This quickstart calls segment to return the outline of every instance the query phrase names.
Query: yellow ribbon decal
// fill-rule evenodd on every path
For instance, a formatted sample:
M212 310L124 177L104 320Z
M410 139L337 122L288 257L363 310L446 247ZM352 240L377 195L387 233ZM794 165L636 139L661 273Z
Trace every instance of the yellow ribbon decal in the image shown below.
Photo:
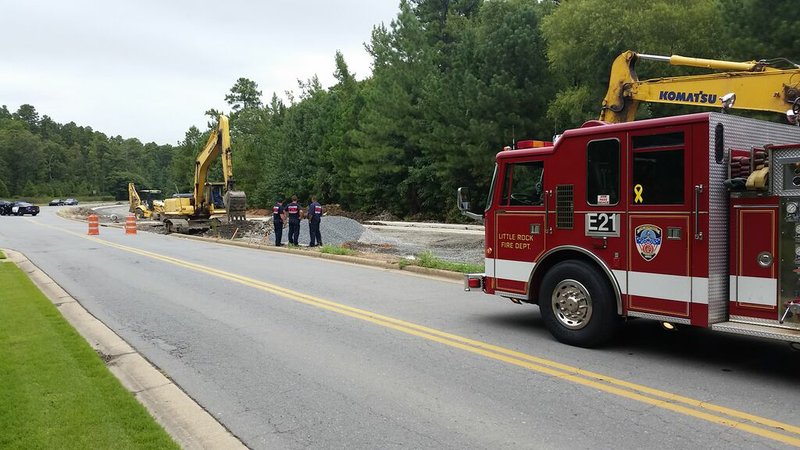
M641 195L643 191L643 188L641 184L636 184L634 187L634 191L635 197L634 202L637 203L642 203L643 199Z

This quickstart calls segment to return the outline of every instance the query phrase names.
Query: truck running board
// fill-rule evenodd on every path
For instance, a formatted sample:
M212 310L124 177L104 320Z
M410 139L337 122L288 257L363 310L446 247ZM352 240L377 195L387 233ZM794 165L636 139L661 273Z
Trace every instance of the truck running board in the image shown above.
M790 329L747 323L732 322L728 321L711 325L712 330L728 333L745 335L766 338L774 340L781 340L789 342L796 342L800 343L800 329Z

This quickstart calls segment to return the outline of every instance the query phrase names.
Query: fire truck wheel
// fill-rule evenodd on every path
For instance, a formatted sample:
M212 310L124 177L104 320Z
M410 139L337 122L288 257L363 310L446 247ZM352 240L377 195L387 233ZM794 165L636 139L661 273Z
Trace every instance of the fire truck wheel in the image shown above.
M594 347L602 344L612 337L619 322L612 291L607 281L595 268L582 261L564 261L551 268L545 275L542 281L539 300L541 314L547 328L556 339L567 344L584 347Z

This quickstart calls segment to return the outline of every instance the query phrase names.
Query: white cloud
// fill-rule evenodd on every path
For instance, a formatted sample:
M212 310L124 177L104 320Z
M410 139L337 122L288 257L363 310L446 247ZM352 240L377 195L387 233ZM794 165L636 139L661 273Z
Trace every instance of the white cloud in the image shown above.
M373 26L391 21L397 15L399 0L361 1L314 1L297 2L236 0L227 2L142 0L137 2L74 0L69 2L44 1L8 2L4 5L4 23L0 30L0 39L7 43L0 68L0 102L13 111L25 103L34 105L42 116L46 114L61 123L72 121L110 135L138 138L144 142L177 143L191 125L205 127L204 111L209 108L228 110L223 98L240 76L257 81L266 101L273 94L297 89L297 79L306 80L317 74L325 87L333 83L335 50L341 50L351 70L361 79L369 75L371 61L362 44L369 41Z

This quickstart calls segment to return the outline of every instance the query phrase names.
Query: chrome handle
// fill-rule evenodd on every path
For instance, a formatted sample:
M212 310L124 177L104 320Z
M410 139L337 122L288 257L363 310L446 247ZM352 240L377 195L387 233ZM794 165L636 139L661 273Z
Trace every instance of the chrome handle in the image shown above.
M695 201L694 220L694 224L695 234L694 236L696 240L703 240L703 234L700 228L700 197L703 191L703 185L701 184L699 185L695 185Z
M552 191L545 190L543 195L544 199L545 214L544 221L544 228L545 234L552 234L552 229L549 225L549 204L548 199Z
M780 325L784 323L786 319L791 317L794 315L800 314L800 303L793 301L785 305L786 309L784 313L781 317L779 321Z

